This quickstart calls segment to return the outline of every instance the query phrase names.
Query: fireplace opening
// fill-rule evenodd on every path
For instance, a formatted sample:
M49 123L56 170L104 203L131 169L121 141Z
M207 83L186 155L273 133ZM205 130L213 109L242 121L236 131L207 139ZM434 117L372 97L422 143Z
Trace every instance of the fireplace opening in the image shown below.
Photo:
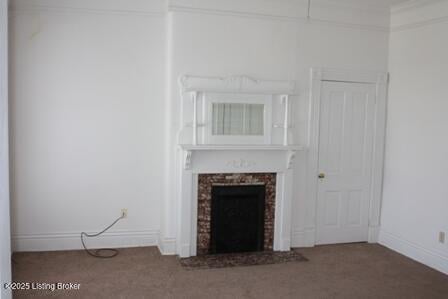
M265 201L266 185L240 185L236 186L212 186L211 218L210 251L211 254L261 251L264 249L265 221Z

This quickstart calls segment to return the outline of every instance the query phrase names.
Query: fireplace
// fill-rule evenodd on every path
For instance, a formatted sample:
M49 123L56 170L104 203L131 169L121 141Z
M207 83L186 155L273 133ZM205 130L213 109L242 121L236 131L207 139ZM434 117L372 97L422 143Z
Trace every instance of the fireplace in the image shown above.
M275 212L276 184L276 173L239 173L237 174L199 174L198 179L197 239L197 255L203 255L208 254L252 251L269 251L273 250Z
M212 186L212 199L211 220L210 253L232 253L237 252L260 251L264 250L264 223L265 201L265 185L251 185L247 186Z
M179 114L180 118L180 129L177 135L177 143L179 147L176 153L173 187L165 203L165 222L162 230L160 246L163 253L176 253L182 258L219 252L248 250L281 251L289 251L291 247L291 213L294 178L293 164L297 151L306 150L304 146L293 144L293 137L297 136L291 117L291 106L296 90L294 81L268 80L255 79L247 76L218 77L196 76L185 75L179 79L181 101ZM215 219L212 226L212 197L213 189L222 186L265 186L264 206L260 201L252 202L228 202L224 203L234 206L228 209L239 210L245 203L257 210L264 207L264 211L253 216L252 224L243 223L239 226L249 226L261 222L250 234L238 236L241 239L247 239L254 235L261 236L243 247L232 245L226 250L217 245L220 238L230 238L219 233L219 224L215 229ZM236 223L238 219L229 220L230 216L220 215L225 218L217 221ZM242 230L236 227L235 231Z

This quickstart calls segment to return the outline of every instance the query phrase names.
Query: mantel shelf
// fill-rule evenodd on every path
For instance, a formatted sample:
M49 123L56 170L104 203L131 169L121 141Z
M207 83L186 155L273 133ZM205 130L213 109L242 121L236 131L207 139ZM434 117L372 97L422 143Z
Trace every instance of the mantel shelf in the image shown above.
M183 150L192 151L228 151L237 150L235 151L242 150L254 150L261 151L259 150L274 151L302 151L306 149L306 147L302 145L286 145L288 146L280 145L179 145Z

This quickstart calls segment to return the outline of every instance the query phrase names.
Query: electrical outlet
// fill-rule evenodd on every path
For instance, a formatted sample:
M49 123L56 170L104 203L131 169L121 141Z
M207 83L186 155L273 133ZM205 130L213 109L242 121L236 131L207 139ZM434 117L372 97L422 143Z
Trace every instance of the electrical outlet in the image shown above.
M445 236L446 238L445 232L439 232L439 242L443 244L445 243Z
M126 208L122 208L124 209L121 209L121 213L123 218L127 218L128 214L128 210Z

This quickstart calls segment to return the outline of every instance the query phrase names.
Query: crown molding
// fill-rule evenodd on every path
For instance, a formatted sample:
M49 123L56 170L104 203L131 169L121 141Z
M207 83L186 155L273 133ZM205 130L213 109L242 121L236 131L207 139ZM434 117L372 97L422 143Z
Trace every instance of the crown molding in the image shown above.
M69 14L84 14L107 15L121 15L140 16L159 17L163 18L167 14L164 12L139 11L125 10L98 9L75 8L65 7L61 7L39 6L34 6L32 7L10 7L9 10L12 14L29 13L39 13L46 12L44 13Z
M375 4L361 3L357 0L340 0L336 1L324 0L311 0L311 6L318 7L334 8L347 9L375 13L383 13L390 14L390 9L389 5L383 4L384 5ZM259 8L264 6L271 8L274 2L276 8L280 7L288 13L298 13L290 10L292 8L302 8L306 13L308 6L308 0L240 0L235 2L241 7L249 7L251 6ZM210 8L225 7L220 0L168 0L168 6L172 6L176 7L181 6L193 8L206 7ZM231 3L226 6L235 10L236 5ZM232 2L232 0L228 0L227 2ZM272 12L272 9L268 10Z
M442 23L447 23L448 21L448 16L444 16L444 17L435 18L419 22L415 22L403 25L401 25L395 26L391 28L391 32L398 32L415 29L423 27L430 25Z
M390 7L386 5L381 6L369 4L360 4L359 2L355 1L340 0L336 2L337 1L321 0L312 0L312 5L324 7L343 8L372 13L380 13L389 14L390 12Z
M336 26L341 28L350 29L372 31L389 32L389 26L381 26L362 24L352 23L330 20L321 19L312 17L308 18L304 16L290 16L269 14L249 12L244 12L233 10L215 9L191 7L172 5L168 5L168 12L175 12L199 14L211 15L230 16L246 18L264 19L282 22L297 22L301 24L306 24L330 26Z
M337 4L327 0L312 0L317 15L306 18L307 0L255 0L242 2L246 4L239 6L224 5L219 2L196 0L198 1L170 0L167 4L161 0L148 3L144 1L135 0L127 2L98 0L87 1L67 0L11 0L9 8L12 14L25 13L53 13L115 15L130 15L158 17L165 17L167 12L177 12L240 17L272 20L282 22L298 22L302 24L309 24L340 27L350 29L356 29L387 32L390 27L373 24L361 24L355 20L344 21L344 17L328 20L328 12L339 8L340 13L346 10L355 12L360 10L364 13L371 14L373 19L381 14L385 16L386 12L375 10L346 1ZM275 11L270 8L277 4L281 4ZM253 5L259 3L264 5Z
M342 28L358 30L374 31L383 32L389 32L391 27L387 26L383 26L369 25L350 23L336 21L313 18L307 19L302 18L300 21L316 25L332 26L336 26Z
M391 9L391 14L395 14L423 7L431 5L440 2L447 1L445 0L408 0L408 1L398 4L392 6Z
M448 21L448 0L412 0L394 8L391 17L391 32L396 32L414 29L430 25L444 23Z
M297 17L306 17L306 13L308 5L308 0L229 0L225 1L217 0L168 0L168 10L195 12L210 12L222 14L231 14L249 17L253 16L265 18L280 18L284 20L293 19Z
M289 22L293 22L299 19L305 19L294 16L287 16L283 15L269 14L250 12L244 12L235 10L215 9L203 8L182 6L176 5L168 5L168 12L180 12L189 13L206 14L213 15L232 16L248 18L267 19L271 20Z
M117 5L112 2L92 1L83 3L75 1L34 0L12 0L9 4L9 12L14 13L63 13L78 14L123 15L163 17L166 15L166 8L161 5L155 5L148 7L141 5L132 5L132 1L125 5Z

